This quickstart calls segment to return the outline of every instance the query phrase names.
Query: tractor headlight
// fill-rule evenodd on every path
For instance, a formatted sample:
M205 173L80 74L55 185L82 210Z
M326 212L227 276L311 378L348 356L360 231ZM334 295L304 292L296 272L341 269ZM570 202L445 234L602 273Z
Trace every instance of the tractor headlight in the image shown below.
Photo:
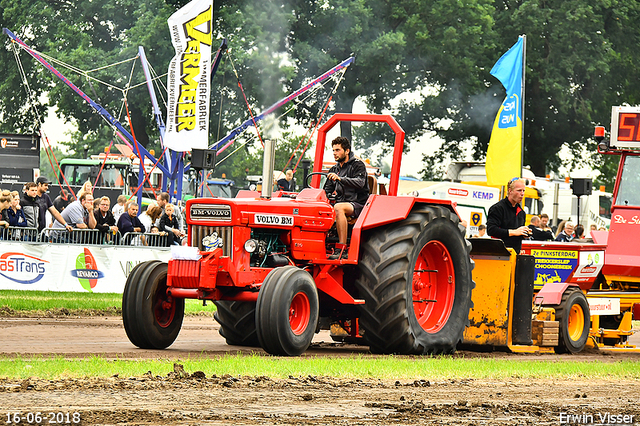
M244 244L244 250L249 253L253 253L257 249L258 245L257 241L253 239L248 239Z

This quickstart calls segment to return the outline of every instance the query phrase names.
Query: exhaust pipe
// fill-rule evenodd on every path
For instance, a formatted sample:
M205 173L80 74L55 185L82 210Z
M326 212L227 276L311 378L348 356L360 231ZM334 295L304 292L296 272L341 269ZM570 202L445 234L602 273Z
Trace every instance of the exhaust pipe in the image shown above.
M273 187L273 176L275 156L275 144L272 139L265 140L263 162L262 185L261 198L265 198L270 199L272 195Z

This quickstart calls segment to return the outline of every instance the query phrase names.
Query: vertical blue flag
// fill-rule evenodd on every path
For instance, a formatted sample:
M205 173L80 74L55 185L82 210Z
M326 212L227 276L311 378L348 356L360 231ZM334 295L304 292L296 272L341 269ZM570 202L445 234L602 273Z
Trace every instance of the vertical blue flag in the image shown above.
M521 176L522 136L522 90L524 37L520 36L518 40L496 63L490 72L494 76L502 83L506 90L506 96L495 119L487 154L486 167L487 181L488 185L505 185L511 178Z

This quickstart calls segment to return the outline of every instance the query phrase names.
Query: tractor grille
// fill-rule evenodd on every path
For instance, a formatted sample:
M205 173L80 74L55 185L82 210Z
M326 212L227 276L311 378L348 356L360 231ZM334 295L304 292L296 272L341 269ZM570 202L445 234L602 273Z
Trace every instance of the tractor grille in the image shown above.
M198 247L200 251L204 250L202 243L203 238L210 235L215 231L223 241L223 255L232 257L233 235L233 228L229 226L213 226L191 225L189 235L189 246Z

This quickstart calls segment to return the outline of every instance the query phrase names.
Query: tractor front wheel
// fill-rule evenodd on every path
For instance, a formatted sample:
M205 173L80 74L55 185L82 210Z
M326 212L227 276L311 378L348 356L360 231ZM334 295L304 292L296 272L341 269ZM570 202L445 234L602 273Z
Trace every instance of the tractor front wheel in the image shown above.
M272 270L267 276L260 289L256 306L256 326L257 336L261 347L267 352L273 355L294 356L302 354L309 346L315 333L318 320L319 308L318 296L314 281L308 272L294 266L284 266Z
M590 326L590 314L588 302L586 296L579 288L568 287L563 294L561 303L556 308L555 316L559 324L559 344L556 348L556 352L561 353L577 353L583 350L586 345L588 339Z
M166 283L168 264L157 261L148 261L137 266L128 277L123 294L123 322L126 333L132 343L143 349L165 349L174 342L180 331L184 315L184 299L168 296Z

